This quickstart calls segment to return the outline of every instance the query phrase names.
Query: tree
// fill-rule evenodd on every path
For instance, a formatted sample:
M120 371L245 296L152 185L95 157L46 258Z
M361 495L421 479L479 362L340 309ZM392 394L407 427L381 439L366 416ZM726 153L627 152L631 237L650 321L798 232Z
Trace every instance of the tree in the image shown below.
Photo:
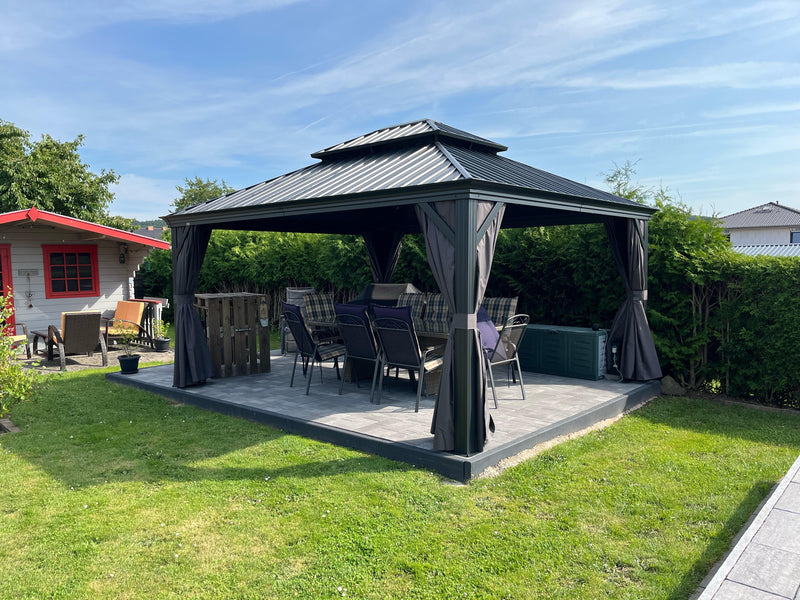
M216 178L214 181L207 179L204 180L197 176L193 179L185 178L185 186L176 186L177 191L182 195L173 201L172 205L176 211L196 205L206 201L226 194L235 190L227 185L223 179L218 185Z
M621 166L614 162L614 169L609 173L602 173L607 186L612 194L635 201L641 204L651 204L654 198L654 194L652 190L643 186L637 182L633 184L633 179L636 174L636 166L638 160L632 163L628 160Z
M108 187L120 178L112 171L101 170L99 175L90 171L88 165L82 162L78 150L83 145L84 137L80 135L72 141L61 142L46 134L37 142L31 141L29 132L17 127L12 123L0 120L0 212L23 210L33 207L64 215L130 230L134 229L131 220L109 215L108 208L114 196Z

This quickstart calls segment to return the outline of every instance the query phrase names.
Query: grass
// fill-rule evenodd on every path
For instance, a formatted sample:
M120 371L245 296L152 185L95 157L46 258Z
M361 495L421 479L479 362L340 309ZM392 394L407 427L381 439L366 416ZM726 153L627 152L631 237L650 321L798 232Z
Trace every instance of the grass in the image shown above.
M56 375L37 402L18 407L12 417L23 432L0 437L0 591L7 598L654 598L686 599L766 494L789 467L800 449L800 414L773 413L686 399L660 399L608 428L558 446L495 477L460 486L406 465L290 435L267 427L168 402L156 396L107 383L99 370Z

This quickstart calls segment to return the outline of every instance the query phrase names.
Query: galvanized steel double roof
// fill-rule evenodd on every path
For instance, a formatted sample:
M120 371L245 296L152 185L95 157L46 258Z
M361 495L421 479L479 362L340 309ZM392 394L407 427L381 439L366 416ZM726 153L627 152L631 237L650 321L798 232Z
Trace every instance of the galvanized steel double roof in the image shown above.
M471 187L491 187L505 189L519 197L543 197L560 199L566 202L584 202L631 210L647 218L653 211L634 202L497 155L508 148L495 142L432 120L427 119L380 129L311 154L320 162L169 215L165 219L173 222L179 217L211 217L213 213L252 211L261 208L268 211L303 201L310 201L318 207L320 201L375 195L393 191L403 194L412 194L450 185L467 184Z

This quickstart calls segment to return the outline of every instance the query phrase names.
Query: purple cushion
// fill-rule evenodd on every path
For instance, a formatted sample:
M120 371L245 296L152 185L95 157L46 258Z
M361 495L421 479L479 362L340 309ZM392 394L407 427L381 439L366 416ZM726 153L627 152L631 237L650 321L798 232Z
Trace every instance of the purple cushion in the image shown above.
M398 319L407 322L413 331L413 323L411 315L411 306L397 307L386 307L375 305L372 308L375 319L388 318Z
M486 310L481 306L477 312L477 328L480 334L482 346L492 352L496 347L498 357L503 359L507 358L504 346L502 344L498 347L496 346L500 336L494 324L491 320Z
M299 317L302 318L301 310L299 306L283 302L284 313L291 313L295 314Z
M368 320L367 311L368 307L367 305L351 304L345 304L335 303L334 307L336 315L351 315L360 318L364 320Z

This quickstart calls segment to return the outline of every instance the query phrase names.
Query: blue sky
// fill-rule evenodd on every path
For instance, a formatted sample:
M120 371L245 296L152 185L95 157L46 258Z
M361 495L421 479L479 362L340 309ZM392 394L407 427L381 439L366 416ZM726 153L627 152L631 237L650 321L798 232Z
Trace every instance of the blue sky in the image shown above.
M85 134L82 156L93 170L112 169L121 176L111 213L144 219L165 215L185 177L220 179L239 189L315 162L308 154L381 127L428 117L510 146L504 156L604 189L602 174L627 161L637 161L638 180L649 187L665 186L700 213L724 215L772 200L800 208L800 1L776 2L604 0L546 2L533 0L455 1L143 0L87 1L0 0L0 117L38 136L46 132L63 141Z

